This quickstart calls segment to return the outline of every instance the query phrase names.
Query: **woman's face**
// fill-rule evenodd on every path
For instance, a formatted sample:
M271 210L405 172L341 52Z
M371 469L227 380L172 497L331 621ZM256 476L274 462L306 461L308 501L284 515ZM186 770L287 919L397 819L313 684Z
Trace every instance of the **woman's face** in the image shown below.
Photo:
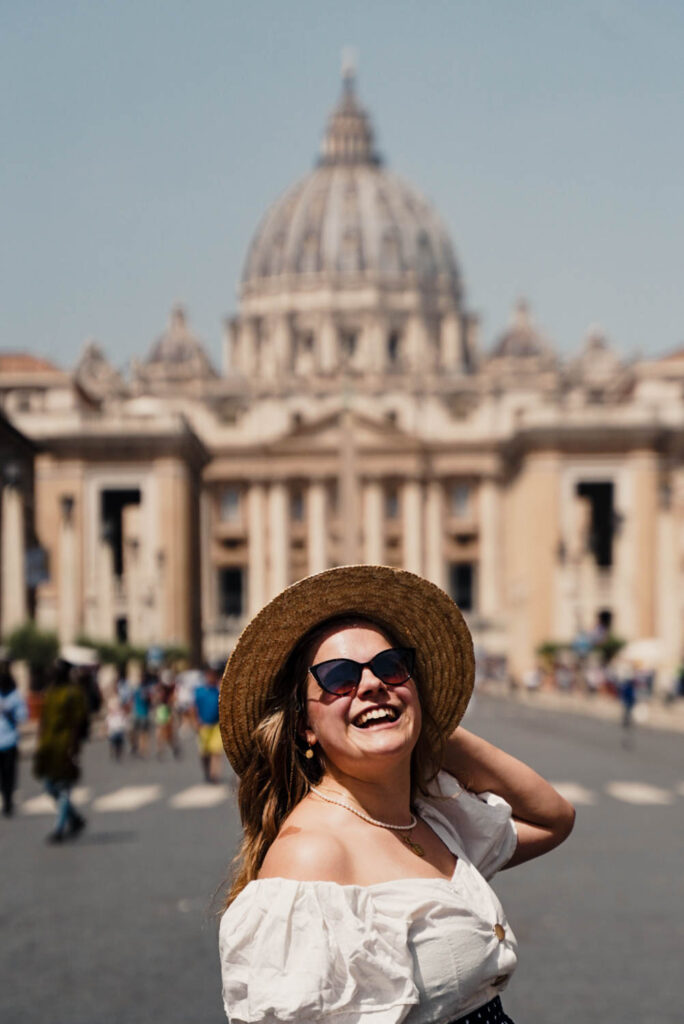
M339 697L324 691L309 671L307 677L307 720L306 739L311 745L318 744L327 762L355 777L365 775L368 768L384 766L393 761L410 761L411 753L419 737L422 723L420 704L415 683L411 678L397 686L387 686L366 666L356 691ZM312 650L309 665L337 658L346 658L362 663L368 662L378 653L394 646L377 628L362 624L342 627L330 633Z

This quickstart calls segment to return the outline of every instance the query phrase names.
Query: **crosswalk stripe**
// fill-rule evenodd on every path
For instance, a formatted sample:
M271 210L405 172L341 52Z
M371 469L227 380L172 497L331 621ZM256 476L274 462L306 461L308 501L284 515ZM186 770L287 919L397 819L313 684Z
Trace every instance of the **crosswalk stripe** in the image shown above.
M564 798L574 805L594 805L596 802L596 794L591 790L579 784L571 782L553 782L552 785Z
M50 815L55 813L56 807L55 800L45 792L22 802L20 809L22 814L31 815ZM91 795L91 791L89 787L82 786L74 788L71 793L71 801L79 806L87 803Z
M225 801L228 795L228 789L227 785L205 784L190 787L177 793L169 799L169 805L178 809L205 808L215 806Z
M610 782L605 787L605 791L611 796L626 803L645 805L670 805L674 800L674 796L670 791L649 784L637 782Z
M126 786L96 799L93 803L93 809L99 812L117 812L129 810L136 810L159 799L162 794L162 787L158 785L138 785L136 786Z

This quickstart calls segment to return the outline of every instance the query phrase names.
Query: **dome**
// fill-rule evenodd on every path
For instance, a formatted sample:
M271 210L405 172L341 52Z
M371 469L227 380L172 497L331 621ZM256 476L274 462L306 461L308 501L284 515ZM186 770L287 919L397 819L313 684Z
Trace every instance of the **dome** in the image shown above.
M279 288L279 280L286 276L289 287L307 287L321 279L338 287L355 286L368 280L389 288L412 286L451 291L457 298L460 294L458 270L448 234L430 205L412 188L384 167L376 150L370 119L357 100L352 74L345 74L342 95L329 120L317 167L306 177L291 187L266 213L249 248L243 275L243 294Z
M145 363L147 369L158 367L169 373L176 373L181 375L190 374L201 376L214 376L214 370L200 342L188 326L185 311L182 306L176 305L171 312L168 328L155 342Z
M553 354L547 341L534 324L526 301L522 299L517 303L512 315L510 325L497 341L492 354L494 358L548 358Z

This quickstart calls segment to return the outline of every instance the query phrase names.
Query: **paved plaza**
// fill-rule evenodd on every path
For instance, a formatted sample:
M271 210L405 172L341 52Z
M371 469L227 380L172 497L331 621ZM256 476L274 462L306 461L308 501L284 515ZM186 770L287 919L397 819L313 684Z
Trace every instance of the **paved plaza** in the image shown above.
M0 1019L8 1024L220 1024L222 1019L216 937L220 895L239 836L233 781L227 770L221 786L202 785L192 736L186 735L182 760L110 762L105 742L95 739L86 750L84 777L76 795L88 818L88 829L78 841L54 849L43 842L52 822L52 807L31 778L29 761L23 761L17 817L1 823L0 846L3 866ZM639 728L626 748L618 723L482 696L467 717L469 727L528 760L575 802L579 813L574 834L562 848L540 861L500 875L495 884L521 946L520 966L505 995L505 1005L517 1024L605 1024L674 1024L681 1021L678 988L684 933L684 904L681 857L684 813L684 741L680 733Z

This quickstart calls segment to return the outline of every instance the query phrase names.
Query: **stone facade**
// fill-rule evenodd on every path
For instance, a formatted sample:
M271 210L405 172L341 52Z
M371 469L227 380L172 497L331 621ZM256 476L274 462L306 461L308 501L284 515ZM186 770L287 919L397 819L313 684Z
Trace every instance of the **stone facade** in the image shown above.
M400 565L430 577L460 601L482 651L505 656L517 677L534 663L536 646L548 639L569 640L599 623L626 638L661 637L666 676L682 654L684 543L684 355L627 364L594 327L577 356L563 362L521 301L489 354L479 351L476 320L465 304L459 269L447 232L426 200L384 167L376 149L371 125L348 76L327 128L318 165L267 210L247 254L237 315L226 323L223 372L218 375L179 307L174 309L168 329L124 380L90 342L72 374L37 365L23 375L0 369L0 403L10 421L40 447L35 459L35 531L49 554L50 576L34 593L36 617L69 640L79 633L126 636L135 643L178 642L211 659L224 656L247 619L284 586L310 572L358 560Z

